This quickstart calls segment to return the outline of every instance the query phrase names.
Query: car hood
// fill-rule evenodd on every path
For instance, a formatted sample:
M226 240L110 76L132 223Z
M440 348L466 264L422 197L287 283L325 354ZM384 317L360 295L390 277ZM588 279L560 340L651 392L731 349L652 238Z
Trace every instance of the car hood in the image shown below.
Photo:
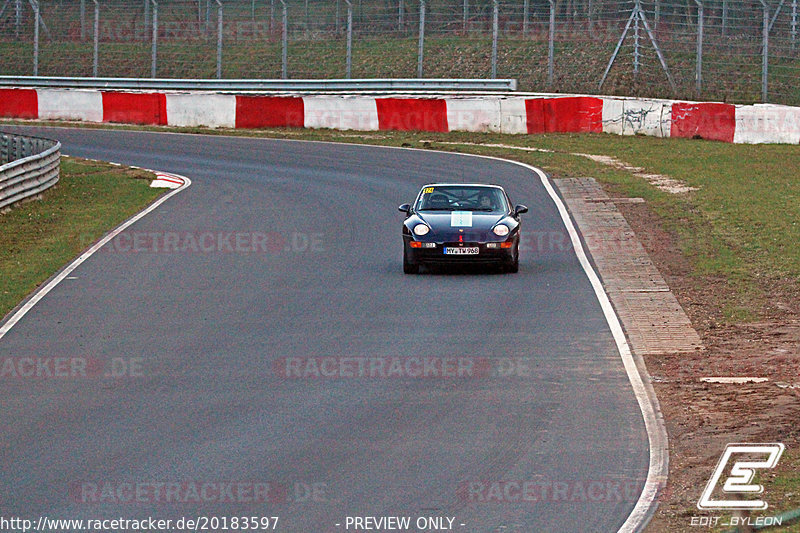
M415 214L430 227L431 231L426 237L431 240L457 240L458 236L462 235L465 241L482 241L497 239L491 232L492 228L507 216L507 214L475 212L424 212Z

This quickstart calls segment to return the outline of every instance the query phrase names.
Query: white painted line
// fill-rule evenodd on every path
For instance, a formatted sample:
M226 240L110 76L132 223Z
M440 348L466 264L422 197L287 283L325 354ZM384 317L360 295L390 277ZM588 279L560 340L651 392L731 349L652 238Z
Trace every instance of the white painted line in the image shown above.
M727 384L733 384L756 383L760 383L769 381L769 379L764 377L703 377L699 380L706 383Z
M191 186L191 179L173 174L172 175L185 181L183 185L160 198L144 210L127 220L88 249L32 295L0 328L0 340L15 325L44 297L63 280L69 276L74 270L106 244L131 225L153 211L171 197ZM157 174L159 172L151 171Z

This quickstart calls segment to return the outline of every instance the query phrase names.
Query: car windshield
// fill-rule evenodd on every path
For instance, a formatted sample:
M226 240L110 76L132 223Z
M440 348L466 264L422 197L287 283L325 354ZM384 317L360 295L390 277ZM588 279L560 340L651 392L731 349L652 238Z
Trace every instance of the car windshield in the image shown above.
M415 211L468 211L507 212L508 208L505 196L501 189L493 187L475 186L430 186L422 189L415 206Z

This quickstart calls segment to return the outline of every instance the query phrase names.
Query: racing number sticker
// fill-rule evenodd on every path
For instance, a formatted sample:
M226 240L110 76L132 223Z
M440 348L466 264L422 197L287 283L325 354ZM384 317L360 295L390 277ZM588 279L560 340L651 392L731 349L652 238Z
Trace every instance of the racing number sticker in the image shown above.
M423 194L428 194L433 193L434 189L433 187L428 187L423 189Z

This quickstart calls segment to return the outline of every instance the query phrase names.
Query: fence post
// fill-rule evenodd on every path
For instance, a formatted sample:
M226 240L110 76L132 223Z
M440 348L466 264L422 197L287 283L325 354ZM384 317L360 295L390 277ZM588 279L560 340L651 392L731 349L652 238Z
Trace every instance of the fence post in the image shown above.
M762 102L766 103L768 99L768 64L769 42L769 27L770 23L769 16L769 7L765 0L760 0L763 8L762 50Z
M18 40L20 32L22 13L22 9L21 0L15 0L15 36Z
M222 71L222 56L223 34L223 8L221 0L216 0L217 6L217 51L217 71L216 75L217 79L221 79Z
M99 5L98 0L93 0L94 6L94 20L93 43L93 77L98 77L98 67L99 59L98 55L99 49Z
M531 0L524 0L523 5L523 36L527 36L529 32L529 15L530 9L529 5Z
M797 0L792 0L792 5L791 28L791 36L792 48L794 49L796 45L797 29Z
M282 8L282 79L288 79L288 9L285 0L280 0Z
M399 0L398 11L398 31L402 31L404 24L404 0Z
M157 70L157 52L158 30L158 4L156 0L150 0L153 6L152 19L152 38L151 61L151 78L155 78Z
M85 41L86 36L85 29L85 0L80 0L80 12L79 14L80 18L81 38L81 42Z
M695 0L698 10L697 43L696 56L696 95L699 99L702 89L702 71L703 49L704 14L704 6L701 0Z
M345 0L347 7L347 40L346 63L346 78L351 79L352 53L352 35L353 15L352 0Z
M497 59L498 47L499 25L499 0L493 0L493 6L492 29L493 33L491 59L491 79L497 79Z
M640 17L636 16L634 19L634 67L633 71L635 80L638 76L640 63L640 36L639 29ZM638 14L641 9L640 2L641 1L637 0L636 1L634 9Z
M549 30L548 43L548 71L547 80L548 88L552 86L554 78L554 44L555 22L555 4L554 0L549 0L550 8Z
M418 58L417 77L422 79L423 73L424 51L425 20L426 4L426 0L420 0L420 10L419 29L418 52Z
M462 28L465 33L466 33L468 24L469 10L468 0L464 0L463 3L463 8L462 13L463 17Z
M657 29L659 24L660 18L660 11L661 5L659 0L655 0L654 11L654 29Z
M39 49L39 22L40 18L39 13L39 7L38 0L31 0L31 4L33 8L34 14L34 47L33 70L33 75L38 77Z
M727 30L728 8L728 0L722 0L722 35L725 36L727 35Z

